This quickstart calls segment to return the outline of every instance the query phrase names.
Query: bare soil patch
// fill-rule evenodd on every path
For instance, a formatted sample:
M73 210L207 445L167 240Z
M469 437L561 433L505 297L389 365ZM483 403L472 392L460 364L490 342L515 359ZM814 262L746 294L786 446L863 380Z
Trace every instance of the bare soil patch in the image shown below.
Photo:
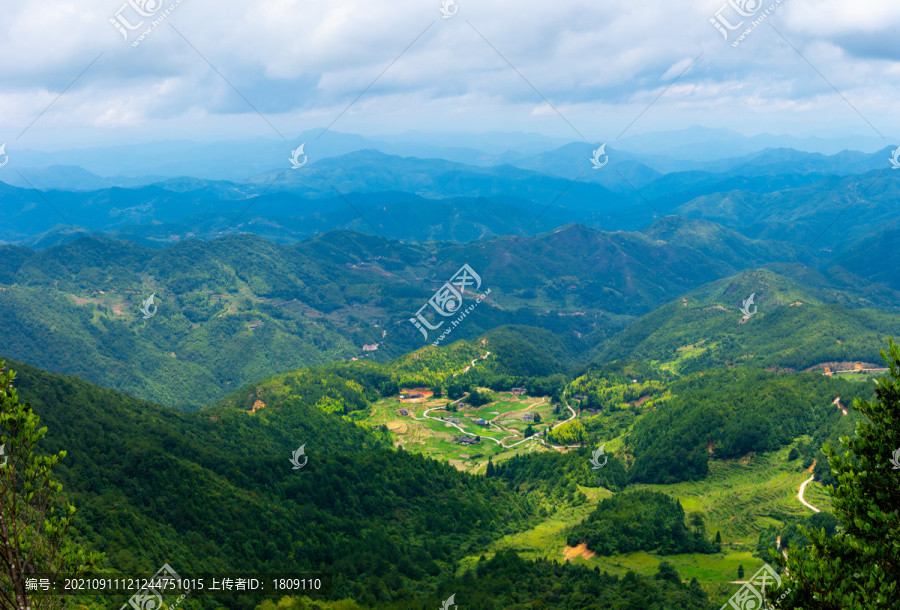
M585 542L573 547L566 546L563 551L566 561L570 561L576 557L580 556L587 560L591 559L596 553L588 549Z

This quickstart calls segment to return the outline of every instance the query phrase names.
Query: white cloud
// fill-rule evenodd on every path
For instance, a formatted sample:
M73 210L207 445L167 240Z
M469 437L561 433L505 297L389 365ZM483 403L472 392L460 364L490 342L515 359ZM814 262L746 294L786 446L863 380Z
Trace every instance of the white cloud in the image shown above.
M760 25L737 49L730 46L709 22L721 2L646 0L640 3L598 3L585 0L458 2L459 13L451 19L440 19L440 0L399 0L378 4L356 0L321 2L289 0L183 0L137 49L129 45L109 22L123 0L96 0L89 8L68 0L48 0L39 4L17 3L0 7L0 108L0 141L11 139L31 121L102 51L103 55L23 137L48 146L70 144L72 132L89 139L91 125L104 140L115 130L181 138L229 127L269 138L273 133L223 77L282 132L327 125L385 69L389 68L333 128L371 133L408 129L541 131L550 135L575 138L575 134L524 80L523 76L585 135L619 133L702 52L697 63L642 116L631 132L702 124L746 131L808 131L810 125L839 121L862 132L869 129L835 92L766 24ZM900 8L871 0L853 2L787 0L767 19L868 118L887 132L898 127L893 115L900 64L889 55L886 36L900 23ZM398 59L398 55L425 29L421 37Z

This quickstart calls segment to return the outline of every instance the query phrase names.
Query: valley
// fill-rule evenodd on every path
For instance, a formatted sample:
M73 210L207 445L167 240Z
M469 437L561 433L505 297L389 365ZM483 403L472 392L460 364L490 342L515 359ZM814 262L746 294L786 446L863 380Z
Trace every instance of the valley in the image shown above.
M185 610L302 610L600 608L611 610L716 610L750 584L759 570L815 576L826 547L831 589L857 604L857 586L833 566L848 562L866 578L865 600L890 589L896 575L861 565L855 544L883 558L896 538L894 452L900 352L890 341L900 327L900 287L894 270L896 175L882 171L885 151L818 153L772 148L702 161L605 148L611 171L580 176L572 167L598 149L578 142L481 155L471 162L457 149L451 159L396 155L410 146L381 142L382 149L345 149L287 172L266 166L247 178L108 177L80 169L41 168L41 191L15 179L0 185L0 357L3 376L0 435L17 474L35 460L67 452L53 471L63 487L55 500L75 506L66 535L98 574L121 575L174 566L186 573L328 574L327 593L270 598L185 596ZM6 469L0 481L6 516L29 494ZM793 579L790 608L834 610ZM827 225L877 176L864 201L830 233ZM77 610L102 610L109 600L83 594L72 599ZM46 202L78 221L62 226L39 209ZM19 432L43 428L47 436L29 446Z

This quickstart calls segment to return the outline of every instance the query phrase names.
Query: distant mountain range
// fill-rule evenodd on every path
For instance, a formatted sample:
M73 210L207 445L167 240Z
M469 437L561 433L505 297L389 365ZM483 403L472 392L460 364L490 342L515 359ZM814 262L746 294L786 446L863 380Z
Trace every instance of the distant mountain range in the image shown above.
M194 237L208 239L235 232L250 232L288 244L332 229L350 229L408 241L446 240L471 241L496 235L535 234L573 221L607 230L637 230L668 214L712 220L752 237L765 237L823 249L823 257L838 250L846 237L861 238L891 219L898 178L889 168L890 148L872 154L845 152L830 156L777 149L707 164L708 169L660 173L635 156L607 147L608 163L598 171L590 163L592 144L569 144L553 151L519 159L515 165L479 166L438 159L393 156L371 149L310 162L299 170L284 169L263 171L244 182L212 181L195 178L169 179L142 186L126 185L131 179L104 179L77 168L52 168L32 174L21 172L33 186L76 180L85 190L23 188L0 183L0 211L8 221L0 227L0 241L43 248L89 234L131 238L146 245L163 245ZM839 234L822 234L838 216L844 230ZM852 205L854 214L843 215Z
M273 168L287 168L290 152L303 142L311 163L371 148L392 156L440 159L475 166L511 164L530 169L535 157L571 144L570 140L533 133L427 133L413 132L368 137L319 128L308 130L286 140L261 138L218 142L163 141L111 146L100 146L50 152L7 148L13 162L0 175L0 180L18 186L28 186L13 170L18 168L35 187L79 190L154 183L165 177L195 176L210 180L244 181L251 176ZM609 147L662 173L697 170L724 171L715 165L759 153L767 149L793 149L807 153L831 155L850 150L874 152L887 146L883 139L867 136L802 137L764 134L749 137L732 130L693 126L682 130L631 135L615 141L608 139ZM106 184L86 175L78 175L70 170L47 174L41 172L54 166L77 166L111 183ZM581 142L582 147L597 146L603 142Z
M19 246L0 247L0 306L7 330L0 338L0 354L28 361L52 371L71 374L169 405L194 409L253 379L305 365L352 358L386 359L404 354L427 343L409 320L464 263L477 272L490 295L453 335L452 341L474 337L508 325L548 330L565 341L553 358L583 363L602 353L631 358L630 340L605 342L635 320L691 290L765 266L802 287L786 291L790 297L848 310L862 308L897 309L898 292L869 280L885 281L879 266L865 267L859 254L851 262L855 272L837 266L824 275L799 263L800 247L781 242L749 239L736 231L705 221L666 217L641 232L603 232L573 224L534 236L484 238L472 244L445 242L406 244L358 232L332 231L296 244L279 244L251 235L234 235L208 241L184 240L163 248L149 248L129 241L88 236L38 252ZM139 311L150 294L155 296L153 317L149 320ZM652 331L639 320L627 332L646 338ZM734 299L764 292L748 284L735 291ZM723 302L720 297L706 299L711 305ZM685 335L689 326L671 336Z

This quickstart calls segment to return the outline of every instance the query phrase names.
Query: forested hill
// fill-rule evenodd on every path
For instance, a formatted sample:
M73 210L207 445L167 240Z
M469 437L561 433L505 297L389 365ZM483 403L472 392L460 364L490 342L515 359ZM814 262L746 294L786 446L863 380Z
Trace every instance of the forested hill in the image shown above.
M424 602L439 599L449 587L472 608L492 608L526 600L541 601L546 608L569 608L572 601L594 599L605 608L641 609L648 600L671 602L692 610L713 610L697 583L685 586L673 569L661 565L657 578L599 576L596 571L522 561L513 553L501 554L458 576L459 559L484 551L492 540L538 522L533 501L509 491L503 482L463 473L444 463L384 447L385 437L299 400L284 400L280 405L252 413L224 406L202 413L182 414L70 377L51 374L22 363L7 361L5 366L17 372L15 386L49 430L38 451L68 453L54 473L64 486L64 498L79 508L72 538L81 547L106 553L102 569L123 572L151 572L164 563L189 572L326 572L333 576L333 596L380 608L421 608ZM289 458L301 443L309 461L294 469ZM236 598L232 607L253 608L259 599ZM527 586L510 587L515 575L530 574Z
M408 320L464 263L471 265L491 294L453 338L471 339L500 326L515 324L546 329L565 339L569 356L576 359L632 320L691 288L739 270L748 240L724 229L716 233L721 265L676 240L671 243L639 233L606 233L573 224L536 237L487 239L470 246L444 243L404 244L354 232L333 232L288 247L250 235L236 235L210 241L186 240L163 249L151 249L129 241L90 237L38 252L0 245L0 308L5 314L5 331L0 338L0 353L59 373L70 374L169 406L185 409L201 408L251 381L299 367L355 358L390 360L428 343ZM784 247L760 248L755 264L773 260L785 252ZM142 304L152 295L151 318L141 313Z
M835 362L863 362L875 364L882 362L879 353L885 338L895 332L900 324L900 313L875 308L885 306L886 291L855 294L831 284L817 285L815 276L806 282L766 269L757 269L716 281L688 293L633 322L628 328L601 347L596 362L607 362L623 359L650 360L671 364L678 373L687 374L718 366L740 364L802 371L814 366ZM742 311L745 301L748 316Z

